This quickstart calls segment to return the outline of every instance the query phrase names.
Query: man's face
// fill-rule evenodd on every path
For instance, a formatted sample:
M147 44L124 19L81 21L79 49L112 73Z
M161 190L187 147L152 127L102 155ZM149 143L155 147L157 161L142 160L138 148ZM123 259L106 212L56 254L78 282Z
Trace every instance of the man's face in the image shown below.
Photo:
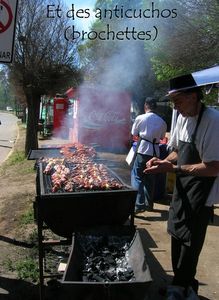
M198 104L201 103L197 100L197 96L196 93L193 92L189 93L185 93L181 92L183 93L177 93L170 96L170 99L174 106L174 110L175 109L181 114L185 117L194 116L198 113Z

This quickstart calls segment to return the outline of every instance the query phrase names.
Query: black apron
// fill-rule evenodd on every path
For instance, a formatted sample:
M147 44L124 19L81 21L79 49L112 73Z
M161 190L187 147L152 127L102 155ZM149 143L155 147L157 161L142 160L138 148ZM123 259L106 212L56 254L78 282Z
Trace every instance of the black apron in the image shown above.
M190 245L190 238L193 231L193 228L199 214L205 205L207 199L213 184L216 177L202 177L180 174L176 174L176 182L172 201L170 206L168 224L168 232L174 237L181 240L183 242L188 245ZM187 142L179 141L178 155L177 165L193 164L200 163L201 161L200 157L195 145L195 139L198 127L200 123L204 109L204 104L201 109L194 132L191 138L191 142Z

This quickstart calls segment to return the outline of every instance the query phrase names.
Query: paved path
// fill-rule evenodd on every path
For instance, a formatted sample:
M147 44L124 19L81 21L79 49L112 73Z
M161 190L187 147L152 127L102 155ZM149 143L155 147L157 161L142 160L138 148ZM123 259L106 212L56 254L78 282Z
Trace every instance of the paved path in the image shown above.
M18 118L14 115L10 113L2 112L0 112L0 119L1 123L0 128L0 163L2 163L7 157L12 148L17 136L17 124Z

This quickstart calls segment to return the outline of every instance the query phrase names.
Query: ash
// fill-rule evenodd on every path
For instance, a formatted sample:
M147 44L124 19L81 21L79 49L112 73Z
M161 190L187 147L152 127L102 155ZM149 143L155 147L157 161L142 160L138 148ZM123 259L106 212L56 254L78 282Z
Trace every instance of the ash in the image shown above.
M135 281L134 273L129 263L129 259L128 250L130 246L130 242L127 242L127 238L123 237L107 236L86 236L86 240L80 236L79 239L79 244L80 244L83 257L82 277L82 281L87 282L107 282L130 281Z

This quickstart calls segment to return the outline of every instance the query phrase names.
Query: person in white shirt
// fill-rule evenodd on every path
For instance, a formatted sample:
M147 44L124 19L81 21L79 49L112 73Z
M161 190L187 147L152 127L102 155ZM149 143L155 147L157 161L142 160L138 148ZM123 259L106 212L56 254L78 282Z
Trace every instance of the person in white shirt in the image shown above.
M148 97L145 101L144 107L145 113L138 116L135 120L132 127L131 133L134 139L138 138L138 146L137 153L131 173L131 183L133 187L138 190L135 206L135 213L143 212L146 210L153 210L153 204L155 181L155 175L147 175L143 173L145 166L146 162L154 156L159 157L160 153L159 146L160 139L164 139L167 128L167 125L165 121L153 111L156 109L156 101L154 98Z
M171 80L172 90L169 91L169 97L173 104L175 109L180 113L178 117L176 127L170 140L169 145L173 150L164 160L154 158L147 162L145 170L145 174L154 174L166 172L176 172L176 181L172 200L170 204L168 224L168 231L171 236L171 251L172 265L174 274L172 285L183 288L186 294L191 287L197 294L199 282L195 278L198 261L204 242L208 224L213 217L213 205L219 202L219 141L218 137L219 121L219 111L206 107L201 101L203 95L200 87L195 86L192 79L188 74ZM173 88L175 84L176 89ZM186 81L187 89L185 86Z

